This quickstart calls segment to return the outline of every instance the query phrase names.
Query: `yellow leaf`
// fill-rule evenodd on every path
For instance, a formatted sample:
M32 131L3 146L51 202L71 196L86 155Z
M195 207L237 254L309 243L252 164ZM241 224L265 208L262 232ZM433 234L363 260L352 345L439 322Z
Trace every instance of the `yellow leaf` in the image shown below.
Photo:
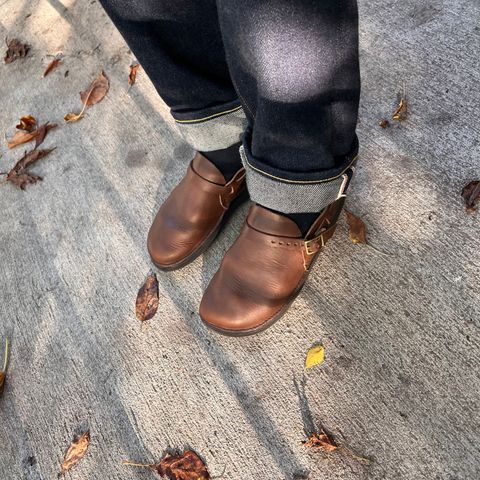
M83 109L82 112L78 114L74 113L75 112L68 113L64 116L64 120L68 123L71 123L79 121L82 117L83 119Z
M395 111L392 116L393 120L401 121L406 120L408 113L408 104L406 99L402 97Z
M82 459L85 455L88 449L90 442L90 434L88 430L82 434L76 437L71 443L65 455L61 468L61 474L63 475Z
M324 360L325 354L325 350L323 345L316 345L308 350L305 362L305 369L309 369L316 365L321 364Z

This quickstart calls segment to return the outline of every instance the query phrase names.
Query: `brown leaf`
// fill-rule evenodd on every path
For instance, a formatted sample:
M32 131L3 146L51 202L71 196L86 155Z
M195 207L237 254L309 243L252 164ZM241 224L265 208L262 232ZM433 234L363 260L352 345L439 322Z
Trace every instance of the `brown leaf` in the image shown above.
M62 60L59 58L55 58L55 59L51 61L45 70L42 76L45 77L50 73L62 63Z
M347 221L349 228L349 237L353 244L367 244L366 235L366 226L362 220L351 213L345 210Z
M323 429L318 433L312 433L308 440L304 444L305 446L317 449L320 449L328 453L337 450L338 446L335 442L331 436L329 436Z
M35 149L25 154L14 166L11 171L16 171L18 172L27 168L40 159L46 156L56 149L54 148L50 149L39 150Z
M170 480L206 480L210 479L210 476L206 466L200 457L193 450L186 450L183 454L175 455L166 454L159 464L156 467L157 471L161 476L165 476Z
M0 396L2 395L4 390L6 377L6 373L8 364L8 339L7 337L5 343L4 360L3 369L0 373Z
M102 70L102 72L98 76L91 84L89 88L85 91L80 93L81 100L85 106L91 106L103 100L109 89L109 81Z
M7 174L6 180L14 185L24 190L27 184L35 183L40 180L42 180L42 178L36 175L29 173L26 169L38 160L50 154L55 148L51 149L39 150L35 149L25 154Z
M58 125L55 123L49 124L51 123L47 122L39 127L36 131L36 138L35 149L42 144L48 132L52 129L56 128Z
M181 454L175 455L166 454L162 460L157 464L139 464L126 461L122 464L149 468L157 472L160 476L168 478L170 480L208 480L211 478L206 466L200 457L193 450L187 450Z
M138 64L134 64L130 65L130 70L128 82L130 86L133 86L135 84L136 80L137 73L140 66L140 64L136 63Z
M36 129L32 131L19 131L15 133L13 137L7 143L9 150L17 146L31 141L35 139L36 141L35 148L37 148L44 140L49 130L57 127L57 124L50 124L47 122Z
M84 457L88 449L90 441L90 434L87 430L86 432L74 438L74 439L67 450L63 461L61 467L61 474L63 475L73 467L80 460Z
M401 121L406 120L408 113L408 105L407 100L403 97L402 97L397 107L392 116L393 120Z
M64 120L68 123L71 123L79 121L82 118L87 106L91 106L99 102L104 98L107 93L109 89L109 81L102 70L102 72L99 75L91 84L88 90L80 93L80 96L83 103L83 107L79 113L72 112L68 113L64 116Z
M154 316L157 311L159 303L159 296L158 281L155 273L150 273L141 288L139 289L136 301L136 316L141 321L149 320Z
M17 129L22 130L29 132L30 132L35 129L37 122L35 118L31 115L29 115L21 117L20 122L16 127Z
M389 126L390 128L390 122L388 120L384 119L379 122L379 126L384 129L388 128Z
M27 55L30 48L29 44L22 43L17 39L13 39L7 42L7 50L4 59L4 63L10 63L14 61Z
M36 181L41 181L42 177L31 173L22 171L23 172L9 172L7 176L7 181L23 190L25 190L27 184L33 184L38 182Z
M11 149L19 145L32 141L36 136L36 131L29 132L27 131L17 131L11 139L7 141L7 145L9 149Z
M462 196L464 199L467 212L474 212L477 208L477 204L480 198L480 180L475 180L468 183L462 190Z

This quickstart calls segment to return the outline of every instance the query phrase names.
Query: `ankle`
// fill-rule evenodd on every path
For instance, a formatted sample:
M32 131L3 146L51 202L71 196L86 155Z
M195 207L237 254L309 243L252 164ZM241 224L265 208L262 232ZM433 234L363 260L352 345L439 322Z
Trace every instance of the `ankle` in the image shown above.
M242 165L239 149L241 145L241 141L224 149L205 152L199 152L203 155L217 167L223 175L227 183L241 167Z

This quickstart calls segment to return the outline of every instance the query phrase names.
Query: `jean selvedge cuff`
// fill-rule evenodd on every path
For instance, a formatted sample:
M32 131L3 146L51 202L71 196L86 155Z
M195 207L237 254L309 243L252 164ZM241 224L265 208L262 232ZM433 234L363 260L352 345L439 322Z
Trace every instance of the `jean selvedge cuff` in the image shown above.
M351 156L351 161L334 176L318 180L291 180L273 175L258 168L248 157L246 150L243 145L240 149L242 161L246 171L247 187L252 201L270 209L284 213L296 213L319 212L338 199L345 195L345 189L349 181L348 170L353 175L357 158L356 154Z
M172 115L181 133L189 145L195 150L205 152L223 149L241 141L247 123L244 111L238 101L206 108L199 111L191 112L172 112Z

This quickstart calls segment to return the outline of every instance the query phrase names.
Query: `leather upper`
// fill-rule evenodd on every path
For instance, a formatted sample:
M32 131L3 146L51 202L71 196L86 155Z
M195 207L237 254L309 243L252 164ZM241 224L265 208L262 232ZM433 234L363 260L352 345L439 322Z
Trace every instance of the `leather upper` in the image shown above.
M207 325L227 333L237 334L253 332L268 324L286 309L303 285L313 261L329 238L333 235L338 217L345 199L341 198L324 210L315 221L307 235L303 238L299 229L293 220L257 205L252 206L244 226L238 238L225 255L220 267L207 288L200 306L200 316Z
M160 208L155 218L148 234L147 243L148 249L154 263L161 268L173 266L186 259L202 246L218 228L223 217L232 202L245 187L245 177L244 168L240 169L227 184L222 174L213 163L201 154L197 152L181 182L176 186Z

